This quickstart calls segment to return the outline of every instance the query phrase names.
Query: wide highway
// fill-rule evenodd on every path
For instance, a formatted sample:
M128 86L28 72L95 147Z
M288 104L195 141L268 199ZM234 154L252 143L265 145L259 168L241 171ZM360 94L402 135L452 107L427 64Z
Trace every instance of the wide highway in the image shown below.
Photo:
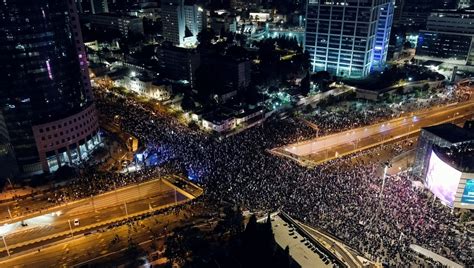
M158 215L144 219L131 226L126 224L109 229L103 232L98 232L88 235L79 235L73 238L66 239L63 243L32 251L28 253L0 260L0 267L79 267L86 263L97 263L106 262L110 264L113 260L118 261L127 249L129 245L129 239L135 243L139 244L141 248L151 251L150 246L154 243L161 249L163 242L164 234L175 227L180 225L182 220L186 219L188 224L201 219L190 217L191 213L197 213L196 209L186 209L178 213L170 213ZM119 237L118 241L114 242L115 237Z
M424 127L444 123L453 122L457 123L474 118L474 101L467 101L469 102L458 103L440 107L435 107L431 109L419 112L410 113L401 117L376 124L337 133L273 149L274 153L292 158L304 165L316 165L345 155L364 150L383 144L415 135Z
M39 216L24 219L23 222L19 221L7 224L0 227L0 236L3 236L9 250L10 254L20 252L36 246L36 242L43 244L48 243L48 240L55 240L55 236L59 236L63 239L65 235L69 236L73 236L75 232L81 232L90 227L99 226L103 223L116 219L122 218L136 213L149 211L163 206L177 203L193 197L181 190L175 187L167 181L159 179L121 189L78 201L72 202L66 206L57 207L53 212L49 211ZM8 256L7 255L4 241L0 241L0 257Z

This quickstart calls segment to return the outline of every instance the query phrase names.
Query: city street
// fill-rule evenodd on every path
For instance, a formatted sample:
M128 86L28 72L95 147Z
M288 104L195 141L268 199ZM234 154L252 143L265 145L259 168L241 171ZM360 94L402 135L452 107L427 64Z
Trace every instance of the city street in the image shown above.
M171 184L160 179L128 187L86 199L80 200L59 208L58 210L39 216L26 219L22 222L17 222L4 225L0 228L0 234L4 237L11 254L33 248L38 246L37 242L41 242L41 245L45 244L43 240L55 239L57 237L71 236L76 232L83 232L89 228L98 227L108 222L118 218L122 218L136 213L149 211L158 207L180 202L189 198L182 190L174 190ZM1 256L6 256L5 245L2 243Z
M74 201L59 205L55 203L49 202L47 201L47 194L40 196L35 196L35 198L20 199L10 202L0 204L0 224L10 223L42 215L49 212L55 212L61 207L66 207L72 204L78 204L79 201ZM101 207L102 204L110 202L117 199L124 201L128 201L141 196L153 195L160 188L155 186L162 184L156 184L160 179L143 183L138 185L136 184L119 188L115 192L111 192L99 195L101 199L96 199L96 197L89 199L89 206L96 205L96 209ZM166 177L170 180L174 180L172 177ZM9 218L11 213L14 218L14 219ZM118 196L115 195L117 192Z
M81 235L73 239L60 244L48 247L38 251L36 250L20 256L16 256L0 262L0 267L59 267L64 265L71 266L87 262L96 261L101 262L106 261L108 262L117 261L117 256L124 254L129 245L128 236L143 249L148 250L153 243L158 244L158 247L162 246L163 234L168 230L173 228L178 225L189 215L189 211L181 211L179 214L171 213L154 216L140 221L135 225L122 225L109 230L88 235ZM117 242L113 241L116 236L120 237Z
M310 140L273 149L272 152L289 157L305 165L312 165L319 164L332 159L370 148L414 135L419 132L422 127L443 123L452 122L458 123L470 119L474 116L474 102L471 101L462 103L450 105L443 107L436 107L429 110L416 113L412 113L402 117L373 125L350 130Z

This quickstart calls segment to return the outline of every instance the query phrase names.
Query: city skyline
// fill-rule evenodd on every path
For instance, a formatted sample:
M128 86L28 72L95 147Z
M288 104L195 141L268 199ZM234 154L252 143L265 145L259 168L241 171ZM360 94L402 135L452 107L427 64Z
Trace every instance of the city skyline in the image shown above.
M0 267L201 267L205 268L446 267L474 267L472 238L474 215L474 86L472 1L462 0L409 1L401 0L68 0L6 0L0 3L0 214Z

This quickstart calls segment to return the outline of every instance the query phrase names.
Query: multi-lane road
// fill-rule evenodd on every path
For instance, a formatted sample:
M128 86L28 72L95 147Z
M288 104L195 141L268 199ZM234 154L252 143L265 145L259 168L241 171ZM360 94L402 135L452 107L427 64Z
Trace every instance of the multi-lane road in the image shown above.
M181 189L176 187L167 180L157 179L148 182L105 193L97 196L69 203L65 206L59 206L39 216L35 216L7 224L0 227L0 235L5 239L10 255L21 252L78 234L82 234L90 229L99 228L117 219L121 219L138 213L147 212L164 206L177 204L194 197ZM8 255L5 247L5 243L0 243L0 258Z
M191 222L195 219L189 218L191 212L184 210L177 214L175 213L162 214L139 221L134 226L126 225L117 226L104 232L99 232L84 236L85 235L78 236L73 239L67 239L62 243L50 246L39 251L35 250L19 256L14 256L0 260L0 267L79 267L83 264L88 263L100 263L106 262L110 264L114 261L118 261L119 257L125 253L129 245L129 238L143 249L150 250L152 244L156 243L159 249L163 243L164 233L178 225L181 224L181 220L186 219ZM114 240L117 236L119 240Z
M474 118L474 101L470 101L439 107L434 107L431 109L419 112L411 113L395 119L365 127L358 128L318 138L273 149L274 153L292 158L304 165L316 165L332 159L364 150L383 144L388 143L408 137L417 134L422 127L443 123L452 122L462 122L468 119Z

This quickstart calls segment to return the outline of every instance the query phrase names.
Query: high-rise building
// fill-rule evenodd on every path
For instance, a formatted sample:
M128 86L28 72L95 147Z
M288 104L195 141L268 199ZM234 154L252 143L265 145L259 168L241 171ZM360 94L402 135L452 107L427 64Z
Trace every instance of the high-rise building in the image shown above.
M93 14L81 15L81 19L86 22L90 23L91 27L94 27L105 30L108 30L119 33L124 37L128 37L130 33L144 35L143 19L141 18L128 15L117 14L113 13L102 13L100 14Z
M196 45L197 41L197 36L202 29L206 27L206 14L203 8L190 1L180 0L161 0L161 15L163 27L163 36L165 40L170 42L174 45L183 47Z
M90 0L75 0L76 6L79 13L90 13L91 11L91 4Z
M309 52L312 67L312 71L326 70L336 75L358 78L366 77L374 68L383 67L386 59L393 15L394 4L392 0L358 0L330 1L308 0L306 15L305 42L305 50Z
M410 0L395 0L394 24L395 27L402 26L408 30L416 32L425 28L427 20L431 12L437 9L450 9L465 8L469 6L471 0L418 0L414 1Z
M94 14L107 13L109 12L108 4L108 0L75 0L76 5L79 13L90 13Z
M474 1L472 0L458 0L457 4L457 8L460 9L469 8L473 6L474 6Z
M86 158L88 154L100 141L98 119L93 102L85 52L75 2L66 0L17 0L0 2L0 76L0 126L3 143L7 142L14 155L19 171L24 174L55 171L59 167L66 164L72 165Z
M457 66L466 69L474 70L474 49L472 44L474 44L474 10L438 10L431 13L427 21L426 30L421 30L419 34L415 59L419 61L433 61L442 62L447 68Z
M195 76L197 68L199 67L201 62L200 58L200 54L195 49L191 48L186 48L173 46L170 42L164 42L161 46L157 47L155 51L160 64L160 74L161 74L168 79L177 81L180 80L184 82L189 83L192 87L195 83L196 78Z
M90 0L91 2L92 13L94 14L107 13L109 12L107 0Z

